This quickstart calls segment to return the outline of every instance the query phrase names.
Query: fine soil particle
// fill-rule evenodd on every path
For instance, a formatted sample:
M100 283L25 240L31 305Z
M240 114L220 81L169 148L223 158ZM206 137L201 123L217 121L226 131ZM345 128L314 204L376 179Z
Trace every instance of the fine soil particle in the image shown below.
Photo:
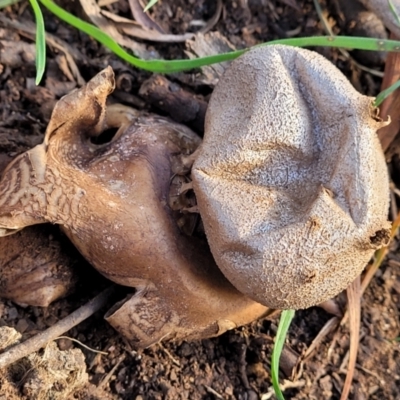
M63 399L171 399L226 399L251 400L272 398L270 367L271 353L279 317L272 321L260 320L248 326L228 332L218 338L200 341L156 344L142 351L136 351L103 320L104 310L67 332L66 336L77 340L94 349L105 351L108 355L95 353L66 338L58 340L55 347L65 352L78 347L84 354L89 384ZM5 27L0 23L0 167L27 148L40 143L55 101L77 85L68 73L61 52L52 46L48 48L47 73L39 88L34 85L35 69L32 42L24 33ZM395 242L387 259L363 297L361 337L356 369L350 399L400 399L400 359L399 328L400 285L398 247ZM345 378L349 346L349 334L347 324L329 333L304 362L297 363L323 327L333 317L319 307L297 312L290 329L281 362L281 381L286 386L285 395L287 399L339 399ZM213 27L236 47L241 48L277 38L324 34L312 1L266 0L225 0L219 22ZM87 80L107 65L112 65L121 84L114 100L153 111L158 109L139 96L139 88L152 74L137 70L121 61L90 38L69 27L45 12L46 30L75 48L73 56L83 78ZM47 328L86 302L104 287L106 281L76 255L80 278L73 293L47 307L22 307L7 300L0 301L0 325L13 327L22 334L22 341ZM216 2L209 0L161 0L149 14L166 32L178 34L197 30L212 17L216 10ZM376 95L379 91L381 80L354 67L353 63L335 49L315 49L328 58L344 72L357 89L368 95ZM28 387L20 375L9 378L3 372L0 376L0 399L39 399L33 384ZM211 88L191 83L196 81L194 73L184 73L170 78L202 102L207 101ZM183 58L185 48L183 44L161 44L151 43L146 45L167 59ZM23 21L33 21L32 11L24 2L2 10L1 15ZM128 0L121 0L107 9L130 18ZM79 2L64 2L67 8L83 18ZM330 20L334 34L342 34L341 25ZM65 389L61 384L53 386L54 393ZM338 296L339 304L344 305L343 296ZM287 381L292 373L297 378L293 381ZM334 2L328 2L327 6L331 11ZM381 70L383 65L375 65L374 69Z

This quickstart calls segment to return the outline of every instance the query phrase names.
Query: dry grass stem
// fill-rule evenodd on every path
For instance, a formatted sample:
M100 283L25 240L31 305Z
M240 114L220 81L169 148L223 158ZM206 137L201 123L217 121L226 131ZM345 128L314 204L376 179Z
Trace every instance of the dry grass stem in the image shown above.
M23 342L10 348L5 352L0 355L0 369L4 368L16 361L36 351L45 346L48 342L52 341L91 316L105 305L110 297L115 292L115 286L110 286L87 303L75 311L65 318L59 321L46 330Z

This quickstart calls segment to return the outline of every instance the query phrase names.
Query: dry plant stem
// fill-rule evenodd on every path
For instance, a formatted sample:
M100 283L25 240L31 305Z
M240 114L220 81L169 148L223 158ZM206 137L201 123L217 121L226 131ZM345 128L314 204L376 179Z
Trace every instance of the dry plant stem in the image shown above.
M361 284L361 294L362 296L369 284L376 272L379 268L383 260L387 254L389 250L389 245L378 250L375 255L375 258L372 264L368 267ZM398 229L400 225L400 212L392 225L391 236L391 241L397 233Z
M107 384L111 379L113 375L119 366L124 360L126 358L126 354L122 354L118 359L116 363L113 367L107 374L103 379L98 386L98 388L102 388L106 386Z
M79 86L85 85L85 81L81 75L79 69L75 63L75 59L79 59L84 61L84 56L79 51L60 39L51 34L46 31L46 43L50 46L62 52L65 56L69 66L70 70ZM29 38L34 40L36 33L36 26L29 21L25 21L21 22L11 20L4 16L0 14L0 26L4 26L9 28L18 30L25 33Z
M302 356L300 362L305 362L312 356L315 349L321 344L323 339L334 330L335 330L337 326L339 323L339 319L338 317L334 317L329 320L326 323L322 328L318 334L313 340L311 344Z
M129 5L134 19L145 28L148 29L155 30L163 34L165 33L164 29L149 16L149 14L144 12L142 6L139 2L139 0L129 0Z
M385 65L384 75L381 86L381 91L385 90L397 81L400 77L400 55L396 53L388 52ZM396 94L400 91L398 90L386 98L383 102L380 107L380 116L385 119L388 115L388 110L393 101ZM394 40L398 40L398 37L391 32L390 39Z
M88 318L105 305L110 297L115 292L115 286L113 285L102 292L87 303L72 313L67 317L59 321L48 329L42 332L20 344L14 346L8 349L7 351L0 355L0 369L4 368L24 357L42 348L49 342L64 334L66 332Z
M206 24L199 32L204 34L210 31L217 23L221 16L223 5L223 4L222 0L217 0L216 10L214 14L209 21L208 20Z
M360 277L357 277L355 281L347 288L348 307L350 326L350 338L349 361L347 373L343 389L340 400L347 400L350 390L354 374L359 344L361 308L360 301L361 297L360 282Z
M207 104L204 100L185 90L177 84L168 80L167 78L161 75L154 75L143 83L139 91L139 95L152 105L169 114L175 121L187 124L197 132L204 133L204 122Z
M145 46L130 39L120 34L118 30L114 25L109 23L107 19L101 15L101 11L98 5L95 0L80 0L80 3L83 9L93 24L95 25L110 36L119 44L130 49L134 54L140 58L147 59L150 57L150 54Z
M362 296L382 262L389 250L389 245L378 250L375 254L375 258L373 262L367 269L366 273L363 278L361 284L359 288L359 301ZM355 305L351 303L353 293L350 289L354 282L347 290L348 300L348 307L341 321L341 325L344 325L349 317L350 321L350 335L352 338L352 332L355 331L354 321L354 317ZM390 238L392 240L396 234L398 230L400 223L400 212L394 222L393 221ZM350 352L354 351L351 337L350 342ZM348 379L349 373L346 377L345 387ZM349 361L349 372L351 364ZM357 340L357 349L358 347L358 338ZM359 334L359 327L358 329L358 336ZM360 306L358 303L358 309ZM358 325L361 323L358 321Z
M390 116L391 122L390 124L378 130L378 136L381 142L383 150L386 151L400 130L400 89L398 89L381 104L380 110L381 118L386 119ZM400 54L394 53L389 53L386 61L384 78L382 84L382 91L400 79Z
M137 38L156 42L173 43L184 42L194 37L194 33L176 34L169 34L161 33L155 30L149 30L142 28L142 26L136 22L130 19L125 18L113 13L106 10L101 10L101 14L114 24L114 28L116 24L119 30L125 34Z
M347 50L340 48L338 49L340 53L347 59L355 66L361 70L369 73L375 76L382 77L383 77L382 73L373 69L367 67L359 63L353 59L353 58ZM318 0L314 0L314 5L323 27L327 35L334 36L333 32L330 26L328 21L324 15Z
M169 43L185 42L199 35L194 33L174 34L166 33L159 27L161 29L148 29L146 24L143 23L135 17L136 21L131 20L103 9L100 13L106 18L111 21L115 28L127 35L132 37L151 41ZM199 32L204 34L212 29L218 21L221 15L222 9L222 0L218 0L215 14L207 21L205 25ZM211 54L219 53L217 52L212 52ZM137 0L134 0L136 4ZM134 2L133 0L129 2Z

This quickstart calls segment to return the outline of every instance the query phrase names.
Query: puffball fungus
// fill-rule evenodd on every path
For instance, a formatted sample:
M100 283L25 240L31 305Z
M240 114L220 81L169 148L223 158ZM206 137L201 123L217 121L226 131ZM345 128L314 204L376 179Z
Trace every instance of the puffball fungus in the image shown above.
M299 309L315 305L335 296L359 275L375 250L388 243L390 225L387 219L389 196L387 169L376 131L385 124L378 119L370 97L359 94L336 67L319 54L303 49L276 45L253 49L232 63L213 91L206 115L205 136L194 163L192 171L193 184L208 241L217 264L231 283L241 292L258 302L272 308Z

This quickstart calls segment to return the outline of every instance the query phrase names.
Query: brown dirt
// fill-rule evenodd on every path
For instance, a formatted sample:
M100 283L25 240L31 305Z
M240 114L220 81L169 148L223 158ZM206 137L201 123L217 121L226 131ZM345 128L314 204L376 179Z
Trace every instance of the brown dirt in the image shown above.
M270 367L271 350L278 321L259 321L249 326L228 332L220 337L199 342L158 344L138 353L102 319L103 311L65 334L93 348L108 352L107 357L83 349L91 385L69 398L91 399L231 399L250 400L271 398ZM17 154L41 141L54 101L76 86L62 73L62 57L58 51L49 48L46 79L39 88L34 85L35 69L30 38L14 30L2 28L0 23L0 160L3 164ZM400 336L400 284L398 246L393 244L390 254L362 299L362 322L360 347L354 381L350 399L400 399L400 344L394 340ZM324 34L311 0L286 1L270 0L225 0L221 19L214 28L223 34L234 45L239 48L297 33L301 36ZM285 392L286 399L339 399L345 376L349 341L349 328L345 325L329 333L306 361L297 366L296 378ZM73 45L77 52L77 65L86 81L109 63L123 83L114 98L119 101L150 108L137 93L141 85L151 74L138 71L119 60L88 37L61 23L46 11L45 16L47 31ZM0 326L14 326L25 339L46 328L75 309L102 288L106 282L82 260L77 260L77 267L81 278L73 294L47 308L19 306L7 300L0 302ZM291 373L299 356L305 352L324 325L332 316L318 307L297 313L291 326L282 361L281 381ZM208 20L215 11L215 1L161 0L153 12L153 17L166 30L172 33L183 33L191 29L192 21ZM353 67L351 63L337 51L329 49L317 49L344 71L355 86L365 94L374 95L379 92L380 80ZM22 399L36 399L26 392L20 376L9 389L10 383L0 376L0 399L6 399L9 392ZM165 59L184 57L184 44L152 44L147 47L157 50ZM206 100L211 88L204 85L191 85L193 75L187 72L176 77L184 88ZM23 3L0 12L7 17L32 20L31 10ZM61 351L81 346L67 339L61 339L56 342ZM121 0L116 7L123 16L129 16L127 1ZM77 1L68 3L68 7L79 15L83 15ZM334 28L335 33L344 33L338 23ZM344 303L343 295L338 297L340 304ZM374 65L375 69L382 70L382 65ZM5 41L11 42L11 48L6 46Z

